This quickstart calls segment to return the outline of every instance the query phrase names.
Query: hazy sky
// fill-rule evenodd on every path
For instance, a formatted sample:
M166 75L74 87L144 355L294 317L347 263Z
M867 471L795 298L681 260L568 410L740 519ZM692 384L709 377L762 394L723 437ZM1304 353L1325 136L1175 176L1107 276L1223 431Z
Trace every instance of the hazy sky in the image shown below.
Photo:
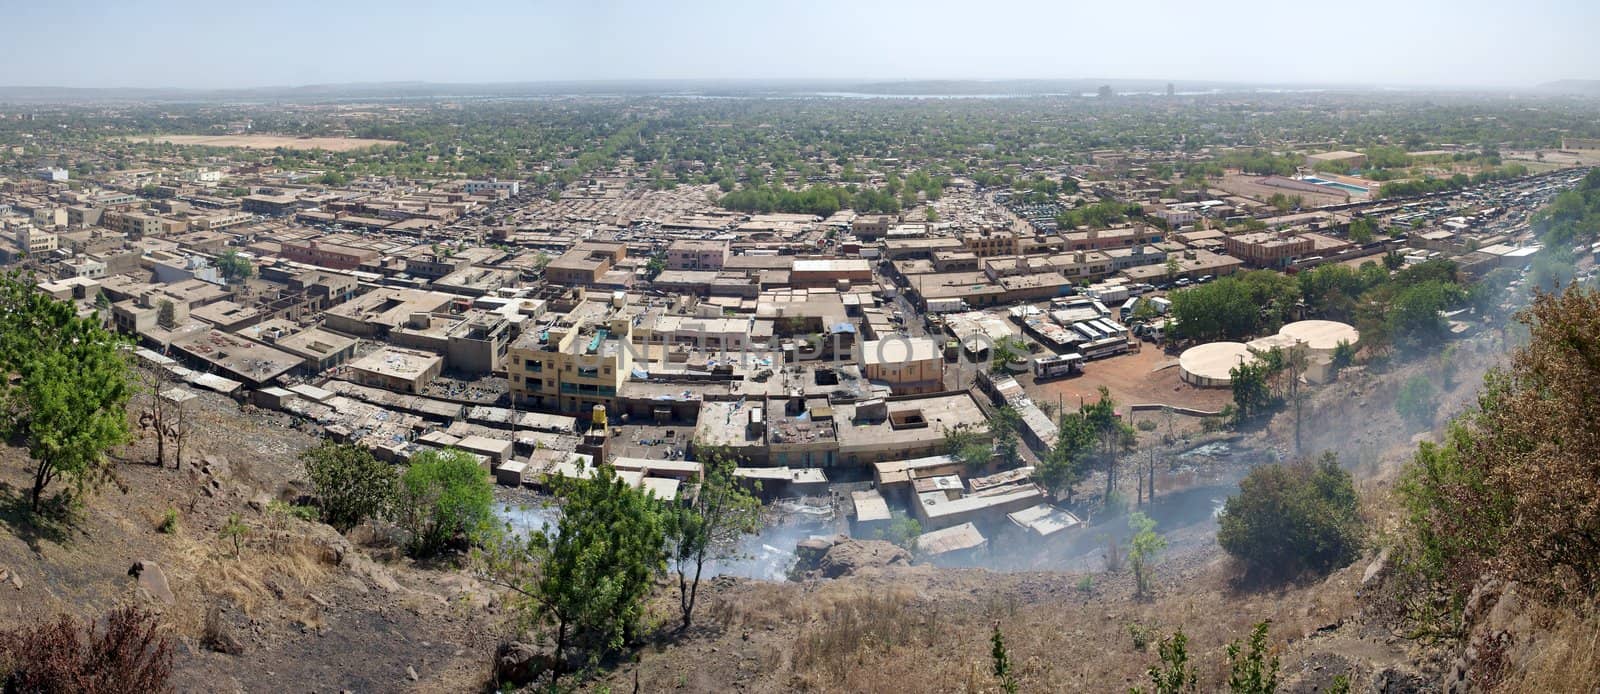
M1348 83L1525 86L1556 79L1600 78L1600 0L1092 0L809 0L793 2L768 0L456 0L452 2L317 0L241 2L186 0L0 0L0 85L108 87L237 87L404 80L466 82L668 78L1131 78Z

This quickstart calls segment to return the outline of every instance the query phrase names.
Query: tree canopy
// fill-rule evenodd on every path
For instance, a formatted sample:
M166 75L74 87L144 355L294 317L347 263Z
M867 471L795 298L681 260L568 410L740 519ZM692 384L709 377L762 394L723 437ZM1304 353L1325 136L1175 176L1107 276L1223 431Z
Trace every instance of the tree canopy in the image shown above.
M1303 460L1288 464L1271 464L1254 467L1241 483L1239 492L1227 499L1220 519L1218 541L1224 550L1242 563L1247 579L1277 581L1292 579L1309 573L1322 574L1351 562L1359 551L1362 533L1351 474L1339 467L1336 457L1331 452L1314 461Z
M493 491L488 476L471 454L455 449L425 451L413 457L401 477L396 506L396 519L408 535L407 549L413 556L424 557L435 555L452 545L466 545L482 540L492 526Z
M19 273L0 276L0 377L15 373L21 379L13 385L9 378L0 383L0 402L5 403L5 431L24 439L35 468L29 500L37 510L47 489L59 479L72 484L72 500L80 499L108 479L112 468L106 451L129 438L129 428L125 406L132 393L124 340L104 329L96 316L78 317L73 306L36 290Z

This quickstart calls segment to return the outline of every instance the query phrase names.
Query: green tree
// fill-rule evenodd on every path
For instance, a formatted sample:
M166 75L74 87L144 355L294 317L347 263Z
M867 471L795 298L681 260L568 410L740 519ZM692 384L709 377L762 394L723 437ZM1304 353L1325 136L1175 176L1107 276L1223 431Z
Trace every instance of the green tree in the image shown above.
M1147 674L1151 682L1153 694L1182 694L1196 691L1197 678L1193 665L1190 664L1187 649L1187 637L1180 627L1170 637L1162 639L1158 647L1159 664L1148 669ZM1133 692L1144 691L1134 687Z
M959 426L944 430L946 454L965 464L969 470L975 470L989 464L994 456L994 447L989 436L975 428L968 426Z
M677 575L682 616L681 630L687 630L691 625L703 569L707 559L725 558L735 552L738 538L760 530L761 503L734 479L735 462L720 451L702 456L704 477L690 503L666 510L664 516L668 555Z
M914 553L917 549L916 540L923 534L921 523L915 518L907 517L896 520L890 524L886 531L882 531L881 538Z
M1230 666L1228 685L1231 694L1273 694L1278 690L1279 656L1269 654L1267 643L1269 621L1263 621L1255 625L1249 638L1247 651L1239 641L1230 642L1225 649Z
M1357 244L1365 244L1370 242L1375 238L1377 231L1376 225L1371 221L1364 217L1358 217L1351 221L1347 234L1350 241Z
M1012 337L1003 337L995 342L992 348L991 371L995 373L1004 373L1012 362L1026 357L1029 353L1025 345L1022 341Z
M994 441L994 449L1003 466L1011 466L1020 462L1019 443L1019 429L1021 425L1021 418L1016 409L1008 404L998 408L990 421L990 425Z
M163 299L159 301L157 309L157 321L158 325L164 328L169 329L176 327L175 306L171 300Z
M1273 400L1268 383L1270 367L1257 360L1251 360L1230 369L1230 382L1235 408L1235 419L1238 424L1248 423L1271 408Z
M45 492L56 480L68 480L74 489L70 500L77 500L111 477L111 463L105 454L110 448L129 439L126 406L132 391L121 339L104 329L95 317L78 317L73 305L34 290L31 282L14 272L0 277L0 401L6 410L5 431L9 436L23 439L35 467L29 500L33 509L38 511Z
M364 447L325 441L318 446L305 451L300 456L318 500L322 520L342 532L346 531L368 519L384 516L395 498L399 477L395 466L378 460Z
M993 626L991 638L991 649L992 671L995 677L999 680L1002 690L1009 694L1016 694L1019 686L998 622Z
M1070 505L1075 484L1083 479L1085 458L1094 445L1096 436L1092 426L1082 412L1062 414L1059 418L1057 438L1052 447L1035 468L1035 479L1051 493L1059 498L1065 492L1065 499Z
M1242 564L1247 579L1277 581L1294 579L1307 574L1321 575L1354 561L1362 542L1362 527L1358 510L1358 500L1350 474L1339 466L1336 457L1328 452L1315 462L1302 460L1289 464L1258 465L1240 482L1240 491L1227 499L1219 519L1218 544Z
M216 259L215 264L224 280L231 283L246 279L252 276L253 268L249 260L234 250L230 249L219 255Z
M1397 395L1395 404L1396 410L1406 422L1414 426L1430 426L1436 417L1437 393L1431 381L1425 375L1417 374L1403 383Z
M556 666L553 678L560 678L571 649L580 651L592 662L623 647L635 637L654 578L665 568L664 537L659 503L616 476L610 465L601 465L590 479L561 479L555 490L564 500L561 517L554 529L532 533L524 540L509 538L493 544L481 555L488 578L524 599L519 606L535 622L552 628Z
M452 544L469 544L485 539L485 534L492 526L492 487L487 475L471 454L455 449L431 450L415 455L400 478L399 492L395 503L396 521L408 534L407 550L412 556L425 557L436 555Z
M243 539L248 536L250 529L242 520L236 512L228 517L227 521L219 533L222 538L231 542L234 549L234 556L237 560L241 555Z
M663 255L657 255L651 257L646 266L646 278L652 281L658 277L667 269L667 264Z
M1140 511L1129 515L1129 526L1134 532L1128 557L1135 576L1137 596L1149 595L1152 568L1156 555L1165 549L1167 544L1166 540L1155 532L1156 522Z

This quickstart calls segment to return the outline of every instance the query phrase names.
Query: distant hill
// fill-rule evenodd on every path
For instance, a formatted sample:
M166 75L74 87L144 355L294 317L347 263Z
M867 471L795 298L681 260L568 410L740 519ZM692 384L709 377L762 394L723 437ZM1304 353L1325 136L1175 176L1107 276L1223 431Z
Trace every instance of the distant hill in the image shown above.
M1559 80L1538 85L1536 89L1543 92L1582 95L1600 96L1600 80Z

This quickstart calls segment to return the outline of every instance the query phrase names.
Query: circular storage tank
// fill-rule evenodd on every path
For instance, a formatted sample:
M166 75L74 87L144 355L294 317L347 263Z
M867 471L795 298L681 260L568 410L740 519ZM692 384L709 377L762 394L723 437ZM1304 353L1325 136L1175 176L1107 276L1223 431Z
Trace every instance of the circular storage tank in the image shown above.
M1353 346L1358 344L1360 336L1358 331L1353 327L1341 322L1321 320L1305 320L1287 324L1280 330L1280 334L1289 337L1305 345L1312 356L1330 358L1340 342L1347 342Z
M1179 357L1180 375L1183 381L1199 387L1231 387L1231 369L1255 359L1245 344L1236 342L1213 342L1186 349Z

